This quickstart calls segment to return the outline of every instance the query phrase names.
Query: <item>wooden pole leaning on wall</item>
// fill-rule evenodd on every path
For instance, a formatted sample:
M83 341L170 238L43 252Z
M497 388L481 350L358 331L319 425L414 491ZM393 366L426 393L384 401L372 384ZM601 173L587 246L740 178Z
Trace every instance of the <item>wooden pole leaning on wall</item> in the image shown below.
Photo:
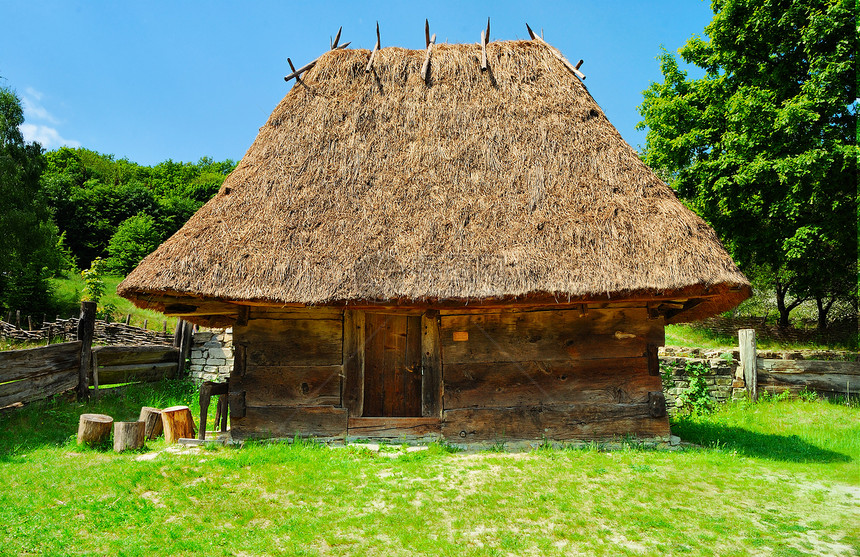
M314 67L317 62L318 62L319 58L315 59L304 66L296 70L292 63L290 58L286 58L291 68L291 73L283 78L287 82L293 79L299 79L300 75ZM334 40L330 46L330 50L346 49L351 43L351 42L344 43L343 45L338 45L342 29L342 27L340 27Z
M77 340L81 340L81 353L79 371L79 381L77 391L78 400L86 400L89 396L89 378L92 354L92 344L93 340L96 314L96 302L85 301L81 303L80 317L77 328Z
M570 62L554 47L548 43L541 37L535 34L528 24L526 24L529 35L531 39L539 42L547 46L555 57L559 60L573 73L580 79L583 80L587 77L578 69L582 65L582 61L575 66Z
M371 71L374 59L381 46L380 34L379 29L378 20L376 26L376 31L377 39L376 44L372 52L366 68L364 73L368 73Z
M426 48L425 58L421 70L421 77L425 84L427 83L427 79L432 48L436 40L436 35L434 34L430 37L428 37L429 33L429 21L425 19L425 26Z
M490 19L488 16L487 26L486 31L482 31L481 36L482 58L481 67L481 71L486 71L488 68L488 64L486 48L488 44L489 40L490 30Z
M757 355L755 333L755 329L742 329L738 331L739 345L739 352L740 362L744 371L744 380L747 392L752 401L757 401Z

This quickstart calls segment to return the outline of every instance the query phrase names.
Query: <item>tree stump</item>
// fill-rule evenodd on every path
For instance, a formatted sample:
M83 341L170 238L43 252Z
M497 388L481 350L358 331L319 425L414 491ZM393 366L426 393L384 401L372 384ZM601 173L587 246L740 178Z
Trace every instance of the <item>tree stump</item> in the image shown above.
M139 418L140 421L145 423L145 439L151 440L156 438L163 433L163 428L161 410L150 407L142 407Z
M142 421L134 422L118 422L114 423L114 452L120 452L127 450L133 450L141 448L144 444L145 440L145 430L146 424Z
M195 427L192 415L187 406L173 406L165 409L161 411L163 429L166 443L171 444L176 443L181 438L188 438L193 439L195 436Z
M77 444L97 444L108 438L110 434L113 422L113 418L109 416L100 414L82 414L80 417L77 438Z

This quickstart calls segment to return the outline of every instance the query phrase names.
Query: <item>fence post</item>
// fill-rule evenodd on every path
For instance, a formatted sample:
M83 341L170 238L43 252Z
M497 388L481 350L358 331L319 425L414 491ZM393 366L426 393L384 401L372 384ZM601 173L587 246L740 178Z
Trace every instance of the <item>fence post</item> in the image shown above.
M180 341L179 348L180 350L178 367L177 372L177 377L181 377L185 374L186 359L190 356L191 348L193 341L193 326L191 322L182 321L181 324Z
M744 379L747 391L752 401L757 401L757 357L755 333L755 329L742 329L738 331L740 359L744 372Z
M80 316L77 329L77 339L82 342L79 372L79 382L77 392L79 400L87 400L89 396L89 372L92 354L91 350L94 333L96 310L96 302L83 301L81 304Z

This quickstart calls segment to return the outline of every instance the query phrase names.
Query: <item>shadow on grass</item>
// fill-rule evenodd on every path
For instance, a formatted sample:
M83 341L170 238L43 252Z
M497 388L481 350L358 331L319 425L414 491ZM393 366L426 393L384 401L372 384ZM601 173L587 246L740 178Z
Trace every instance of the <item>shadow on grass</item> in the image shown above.
M116 421L134 421L138 419L141 407L148 406L161 408L177 405L187 405L194 411L198 404L196 388L187 380L165 380L155 383L129 385L120 389L105 390L97 401L93 397L87 402L77 402L59 395L50 399L29 404L21 408L10 409L0 412L0 462L9 462L16 455L42 448L63 446L74 442L81 413L107 414Z
M853 458L844 454L815 446L796 435L784 435L760 433L733 426L727 426L709 422L702 422L686 419L681 419L672 423L672 433L685 441L708 447L718 447L722 449L733 450L745 456L792 462L809 462L822 463L851 462Z

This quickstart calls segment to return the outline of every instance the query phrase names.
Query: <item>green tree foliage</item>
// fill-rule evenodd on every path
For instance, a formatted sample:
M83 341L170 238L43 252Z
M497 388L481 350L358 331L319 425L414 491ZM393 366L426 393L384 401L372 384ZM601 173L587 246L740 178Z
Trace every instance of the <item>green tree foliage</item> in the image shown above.
M754 280L769 282L776 292L781 325L787 325L790 310L805 299L817 299L826 323L826 309L838 297L857 297L857 176L858 150L856 139L857 88L855 58L857 47L855 0L711 0L715 19L705 28L706 38L693 37L679 52L684 61L703 70L704 76L693 80L667 51L660 58L663 83L653 83L644 93L639 128L648 128L644 158L647 164L669 180L678 193L715 228L738 263Z
M169 160L152 167L142 166L125 159L116 160L112 155L104 155L84 148L72 149L64 147L46 154L47 167L42 179L42 185L54 212L57 224L66 233L66 243L80 265L100 257L111 257L119 266L111 269L127 269L123 259L109 251L109 242L119 231L121 224L141 215L147 215L153 223L153 229L161 241L176 232L200 206L217 192L226 176L236 165L230 160L216 162L206 156L196 163L182 163ZM157 242L154 247L147 244L149 250L143 256L156 247ZM141 221L138 217L134 222L139 225ZM127 237L127 230L120 237Z
M108 247L108 252L110 256L107 260L107 269L111 272L124 275L128 273L147 255L156 249L163 239L162 235L153 217L143 213L139 213L122 222L117 229L116 233L111 237Z
M39 184L40 176L46 164L40 144L25 142L19 128L24 120L20 99L9 88L0 88L0 291L0 292L0 307L7 309L47 310L49 302L49 278L65 266L61 241Z

